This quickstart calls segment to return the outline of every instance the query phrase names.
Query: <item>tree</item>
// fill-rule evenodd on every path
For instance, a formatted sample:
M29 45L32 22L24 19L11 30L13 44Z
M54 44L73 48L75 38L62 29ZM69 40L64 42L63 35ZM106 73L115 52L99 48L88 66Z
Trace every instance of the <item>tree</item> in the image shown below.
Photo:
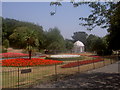
M46 43L45 41L46 45L46 49L50 51L54 51L53 52L57 50L57 51L61 51L65 49L65 41L63 37L60 33L59 29L55 27L56 28L51 28L47 31L49 32L46 32Z
M17 41L19 45L20 43L20 46L25 47L26 47L26 48L28 51L29 55L29 59L31 59L31 55L33 47L38 47L39 45L39 41L37 35L38 37L37 32L36 30L33 30L27 27L17 27L14 31L14 33L10 35L10 37L8 38L12 39L13 42ZM18 41L19 39L19 43Z
M102 38L97 36L91 35L88 37L87 44L88 45L87 48L88 50L90 50L90 51L95 51L98 55L111 55L112 54L112 50L111 49L108 49L108 42L107 42L107 37L106 36ZM89 47L88 47L89 46Z
M75 2L75 0L71 0L71 2L73 6L73 7L77 7L83 5L88 5L92 10L91 9L91 14L87 16L89 17L81 17L78 19L86 22L79 23L81 24L79 25L86 26L88 30L91 30L97 26L101 26L103 28L109 27L109 21L111 17L111 16L114 12L114 11L116 8L116 6L119 2L118 3L114 2ZM60 3L62 2L51 2L50 5L56 5L57 7L58 3L62 4Z
M98 37L92 34L91 34L87 37L86 44L86 50L88 51L92 51L93 50L92 47L93 49L93 44L92 44L94 40L96 40Z
M102 40L103 39L99 37L97 38L94 40L93 40L92 45L92 47L93 45L92 50L97 52L102 50L105 49L105 46Z
M9 40L5 39L2 44L6 51L7 51L7 49L9 46Z
M17 48L21 48L17 46L23 45L21 44L23 43L19 42L19 40L14 41L14 42L13 44L13 40L9 39L10 35L12 35L13 34L15 29L18 27L27 27L33 30L38 31L36 32L40 35L36 36L40 38L39 39L40 41L38 42L42 42L43 39L44 41L43 34L44 32L42 26L32 23L28 22L23 21L25 22L21 21L19 21L14 19L6 18L2 18L2 40L5 41L3 40L8 39L10 42L10 47ZM26 45L24 43L23 46L20 47L23 47ZM17 45L14 44L15 42L16 44Z
M106 28L109 34L107 36L107 42L108 48L106 49L110 50L111 53L111 50L119 50L120 48L120 43L118 42L118 38L120 38L120 17L119 19L120 15L120 1L118 2L106 2L102 3L98 2L87 3L89 7L93 9L91 12L93 12L86 18L83 17L78 19L85 21L87 23L81 23L82 26L87 26L87 29L90 30L94 29L96 26L100 26L102 28Z
M73 46L73 41L72 40L66 39L65 42L66 48L68 51L72 50Z
M120 49L120 44L118 40L120 37L120 2L118 2L117 5L116 9L115 9L113 14L110 19L110 23L109 21L110 25L108 29L108 34L109 32L108 36L108 40L107 38L108 41L109 49L118 50Z
M87 5L92 9L91 12L90 16L89 14L88 17L81 17L78 19L83 21L83 22L79 24L86 27L88 29L86 30L91 30L95 28L96 26L100 26L101 28L105 28L107 29L109 33L108 38L109 36L108 40L109 44L107 45L109 45L109 49L118 50L120 49L119 45L120 47L120 45L117 41L118 38L120 38L119 35L120 33L119 28L120 24L119 26L120 20L119 18L120 14L120 1L116 2L75 2L75 0L71 0L71 4L72 3L74 7L79 7L77 6L85 4Z
M57 6L61 6L62 4L59 2L52 2L51 1L50 6L55 5L55 10L50 12L50 14L51 16L55 14L57 10Z
M114 11L116 7L116 3L112 2L92 2L88 3L84 3L86 4L92 9L91 12L91 14L87 17L82 17L78 19L86 22L84 23L80 23L80 25L85 26L86 26L88 30L92 30L93 29L97 26L100 26L102 28L108 28L110 24L109 22L112 14L113 14L113 10Z
M73 36L72 37L74 42L78 41L78 40L84 43L85 44L86 44L86 40L88 35L86 32L74 32Z

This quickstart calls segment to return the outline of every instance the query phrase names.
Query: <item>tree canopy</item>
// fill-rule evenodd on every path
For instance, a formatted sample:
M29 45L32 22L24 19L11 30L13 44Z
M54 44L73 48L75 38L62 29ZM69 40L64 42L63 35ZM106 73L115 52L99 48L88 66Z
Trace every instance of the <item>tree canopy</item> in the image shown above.
M78 31L80 32L74 32L73 36L72 37L74 42L78 41L78 40L84 43L85 44L86 44L86 40L88 35L86 32L82 32Z
M42 26L37 25L33 23L20 21L12 19L10 19L6 18L8 19L1 18L3 19L3 23L2 24L3 28L2 32L3 32L2 36L2 40L4 48L8 48L8 44L10 44L10 47L17 48L22 48L26 49L27 47L28 51L29 51L34 48L38 50L36 51L39 51L43 49L44 51L44 49L56 51L59 50L61 51L66 49L66 43L63 37L60 32L60 31L57 27L53 28L51 28L47 31L43 30Z
M61 51L65 49L65 41L58 28L54 27L56 28L50 28L46 33L46 40L47 38L46 43L47 45L48 43L50 44L46 46L46 49L54 51L54 50L58 50L59 51L60 50Z
M83 21L83 22L79 24L87 28L87 30L91 30L95 28L97 26L101 27L102 28L106 28L106 30L107 30L109 34L107 36L107 40L109 48L107 49L118 50L120 49L119 45L120 47L120 44L118 42L118 38L120 38L119 33L120 35L120 17L119 19L120 15L120 1L116 2L75 2L75 0L71 0L71 4L72 2L73 7L77 7L81 5L88 5L91 9L91 13L87 16L89 17L84 17L84 16L79 18L79 20ZM51 5L55 4L57 3L54 3Z
M108 35L108 39L107 39L109 43L110 44L108 44L110 49L117 50L119 50L120 48L120 44L118 40L120 37L119 33L120 35L120 1L118 4L117 2L116 9L115 8L114 12L111 17L110 19L110 23L109 21L110 25L108 29L109 34Z

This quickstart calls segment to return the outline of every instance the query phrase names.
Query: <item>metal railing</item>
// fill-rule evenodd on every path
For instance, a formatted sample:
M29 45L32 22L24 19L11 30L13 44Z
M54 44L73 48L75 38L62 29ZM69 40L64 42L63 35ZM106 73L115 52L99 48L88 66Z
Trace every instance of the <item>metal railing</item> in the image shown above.
M68 61L64 61L64 63L63 64L46 66L42 66L28 67L2 67L2 88L26 88L30 87L35 84L40 83L46 80L49 80L52 75L54 75L53 79L57 80L58 75L63 74L72 74L78 72L80 73L90 70L102 67L106 65L111 64L117 61L113 58L104 59L104 58L103 56L103 61L94 63L94 62L90 64L81 65L75 66L77 67L67 68L61 68L62 65L69 63ZM81 61L79 60L74 60L77 62ZM74 62L75 61L70 61L70 62ZM90 59L92 60L95 58Z

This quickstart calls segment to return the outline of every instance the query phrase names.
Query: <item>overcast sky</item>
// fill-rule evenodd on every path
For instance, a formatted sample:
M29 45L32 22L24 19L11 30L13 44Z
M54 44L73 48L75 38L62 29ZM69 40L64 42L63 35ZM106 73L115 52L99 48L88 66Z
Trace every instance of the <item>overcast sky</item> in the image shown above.
M32 22L43 26L44 30L48 30L50 28L58 27L60 29L61 33L64 37L65 38L71 39L71 35L72 36L74 32L83 31L89 34L91 33L97 35L101 37L105 36L107 33L107 31L102 29L98 27L96 28L92 31L87 31L85 27L79 25L80 21L79 18L82 17L87 17L90 13L90 8L85 5L80 6L76 8L73 7L71 3L67 2L62 3L62 6L58 7L57 8L57 13L53 16L50 15L50 12L55 10L55 8L56 7L48 5L51 3L47 2L3 2L2 5L2 16L6 18L10 18L18 20Z

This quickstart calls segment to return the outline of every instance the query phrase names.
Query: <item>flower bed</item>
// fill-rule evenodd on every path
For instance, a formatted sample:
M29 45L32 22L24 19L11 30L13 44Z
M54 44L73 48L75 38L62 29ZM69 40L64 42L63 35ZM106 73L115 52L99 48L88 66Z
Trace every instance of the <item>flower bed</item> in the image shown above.
M71 54L62 54L58 55L51 55L45 58L47 59L58 60L62 61L71 60L80 60L82 57L80 55L76 55L75 53L75 55Z
M43 65L47 65L60 64L62 63L62 61L52 60L48 60L36 58L32 58L31 60L23 58L18 58L16 59L11 59L3 60L1 61L2 65L3 66L7 66L7 67L11 66L15 67L20 66L24 67L27 66L34 66Z
M80 57L80 55L76 55L66 54L61 55L63 54L59 55L50 55L50 58L71 58L76 57Z
M88 57L99 58L101 57L99 56L93 55L89 55Z
M92 60L88 60L76 62L69 63L62 66L60 67L63 68L67 68L76 67L76 66L88 64L97 62L104 61L101 59L96 59Z
M38 56L41 57L47 57L44 55L42 56Z
M101 57L96 55L92 55L82 54L78 54L78 55L91 57L95 58L99 58Z
M9 52L7 53L2 53L0 54L0 58L4 58L13 57L17 57L28 56L28 54L21 53L17 53Z

